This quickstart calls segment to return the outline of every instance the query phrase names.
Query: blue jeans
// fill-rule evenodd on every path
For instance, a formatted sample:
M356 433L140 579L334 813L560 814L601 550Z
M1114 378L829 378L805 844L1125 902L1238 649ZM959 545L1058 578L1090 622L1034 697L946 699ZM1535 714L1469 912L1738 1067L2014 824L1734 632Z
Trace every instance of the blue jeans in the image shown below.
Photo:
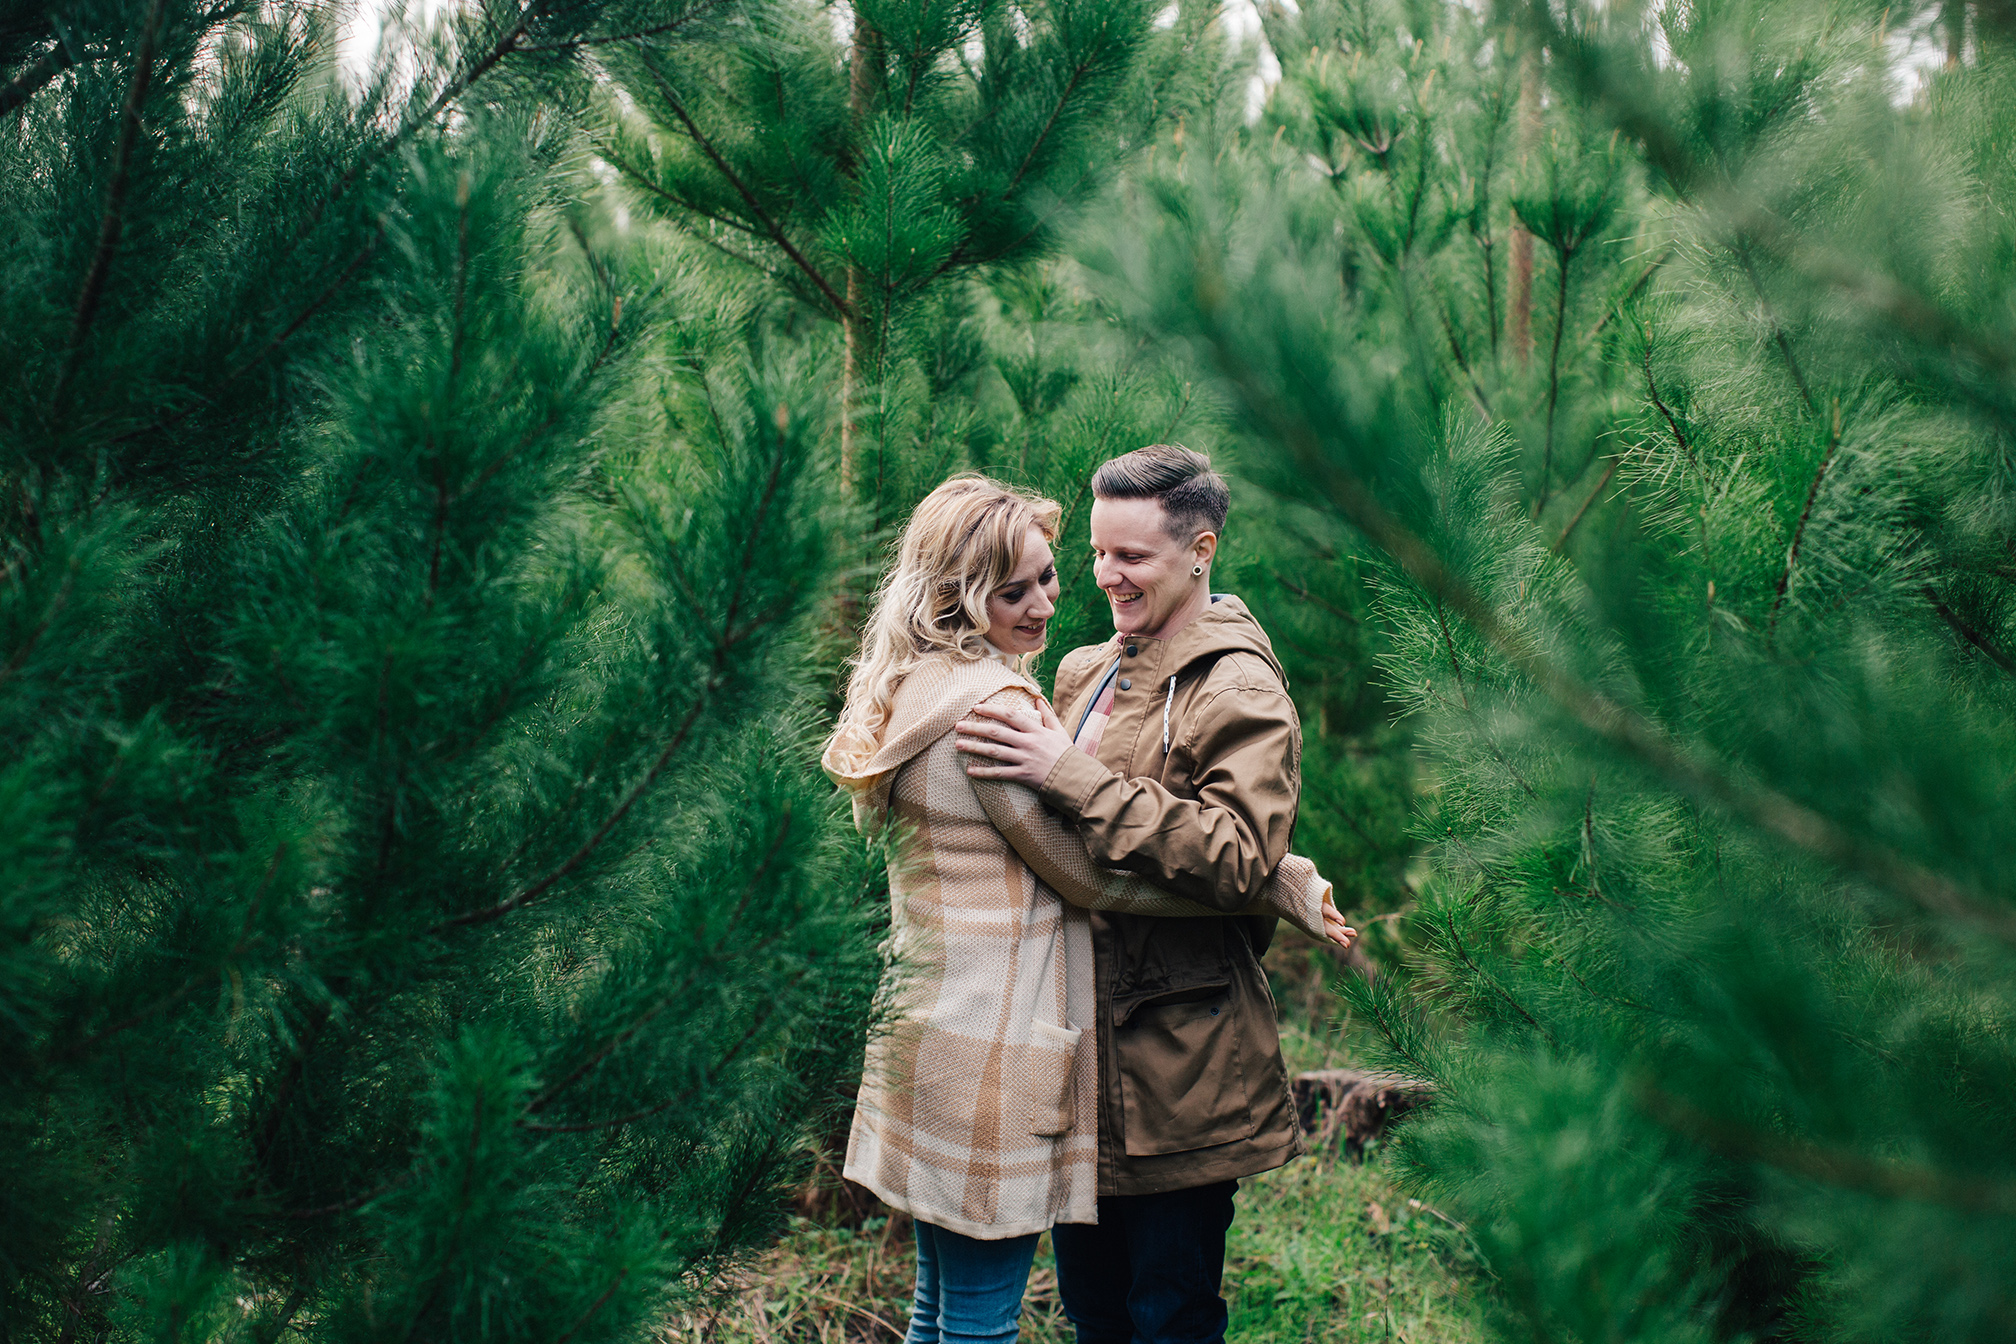
M1100 1197L1097 1225L1060 1224L1052 1229L1062 1304L1076 1331L1077 1344L1216 1344L1224 1339L1229 1314L1220 1295L1226 1233L1233 1220L1234 1180L1204 1186L1149 1195Z
M981 1240L920 1221L914 1225L917 1254L916 1292L905 1344L1011 1344L1018 1338L1020 1309L1039 1235L1032 1234L1000 1240Z

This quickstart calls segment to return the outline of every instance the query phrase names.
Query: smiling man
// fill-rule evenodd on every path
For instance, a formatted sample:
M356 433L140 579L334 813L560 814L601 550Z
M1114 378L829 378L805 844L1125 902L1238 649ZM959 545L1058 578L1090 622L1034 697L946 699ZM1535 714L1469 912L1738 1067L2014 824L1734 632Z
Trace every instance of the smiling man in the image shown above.
M1267 636L1238 598L1210 593L1210 570L1229 505L1229 489L1205 456L1175 445L1154 445L1108 461L1094 474L1090 528L1096 578L1111 604L1116 636L1061 660L1053 700L1062 723L984 709L959 726L970 775L1023 781L1078 827L1093 858L1229 912L1248 905L1289 849L1299 795L1300 723ZM1247 917L1173 920L1094 912L1099 1068L1099 1223L1054 1228L1062 1301L1082 1344L1201 1344L1222 1339L1228 1316L1219 1290L1237 1179L1277 1167L1302 1151L1261 962L1274 921Z

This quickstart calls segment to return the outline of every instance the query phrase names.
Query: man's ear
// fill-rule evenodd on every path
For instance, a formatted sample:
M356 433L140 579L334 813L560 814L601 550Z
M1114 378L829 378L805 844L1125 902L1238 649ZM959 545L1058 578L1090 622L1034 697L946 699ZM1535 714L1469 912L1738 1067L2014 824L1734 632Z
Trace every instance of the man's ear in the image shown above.
M1207 530L1198 533L1191 547L1197 564L1209 564L1214 559L1219 540L1217 532Z

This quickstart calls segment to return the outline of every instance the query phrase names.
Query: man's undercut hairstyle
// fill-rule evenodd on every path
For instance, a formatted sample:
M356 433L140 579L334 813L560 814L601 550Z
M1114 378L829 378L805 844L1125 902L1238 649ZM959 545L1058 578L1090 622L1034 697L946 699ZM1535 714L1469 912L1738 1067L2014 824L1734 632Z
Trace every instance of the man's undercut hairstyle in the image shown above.
M1091 490L1098 499L1156 499L1165 511L1167 534L1180 542L1187 542L1203 531L1222 533L1229 507L1229 489L1223 477L1213 471L1209 457L1174 443L1142 447L1105 462L1094 474Z

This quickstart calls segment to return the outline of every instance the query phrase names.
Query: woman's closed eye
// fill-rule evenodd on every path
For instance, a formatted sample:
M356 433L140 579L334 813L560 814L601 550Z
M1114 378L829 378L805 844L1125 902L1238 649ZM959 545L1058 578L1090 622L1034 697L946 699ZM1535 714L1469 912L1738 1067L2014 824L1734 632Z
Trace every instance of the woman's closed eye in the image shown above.
M1000 600L1012 605L1021 602L1026 590L1020 587L1016 587L1003 591L997 595Z
M1046 568L1039 578L1039 583L1046 585L1056 580L1057 576L1057 571L1054 565Z

